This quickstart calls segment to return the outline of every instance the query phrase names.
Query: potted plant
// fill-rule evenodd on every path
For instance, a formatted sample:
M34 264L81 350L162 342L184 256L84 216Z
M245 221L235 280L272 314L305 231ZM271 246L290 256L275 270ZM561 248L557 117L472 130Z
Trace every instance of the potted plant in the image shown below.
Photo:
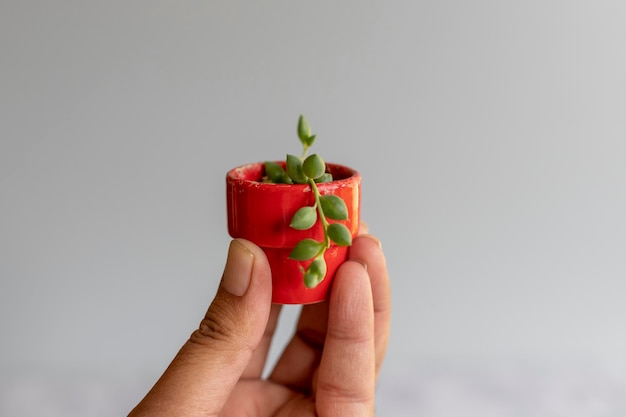
M273 286L272 302L283 304L308 304L322 301L326 298L334 275L340 264L346 260L348 248L359 230L361 176L356 170L339 164L327 163L317 154L307 155L316 138L304 116L300 116L297 131L303 150L301 156L288 154L285 160L247 164L232 169L226 174L227 214L228 232L234 238L245 238L260 246L267 255L272 274Z

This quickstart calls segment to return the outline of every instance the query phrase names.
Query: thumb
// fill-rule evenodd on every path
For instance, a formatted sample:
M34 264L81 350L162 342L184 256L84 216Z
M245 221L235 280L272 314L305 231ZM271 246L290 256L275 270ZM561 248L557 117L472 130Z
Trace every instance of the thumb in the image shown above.
M199 327L181 349L163 375L130 416L170 416L174 415L197 416L216 416L224 405L262 337L268 320L271 303L271 273L266 256L259 247L242 238L231 241L227 260L220 286L215 297Z

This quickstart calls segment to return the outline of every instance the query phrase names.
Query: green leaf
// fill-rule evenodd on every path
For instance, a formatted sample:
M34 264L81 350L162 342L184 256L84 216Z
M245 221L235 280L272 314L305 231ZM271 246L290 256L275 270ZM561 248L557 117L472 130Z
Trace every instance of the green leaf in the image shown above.
M313 179L317 179L321 177L325 173L326 167L322 157L317 154L313 154L306 158L303 163L303 171L306 176Z
M306 118L302 115L300 115L298 123L298 135L302 143L306 146L310 146L308 143L309 139L311 136L311 129L309 124Z
M308 147L312 146L315 140L316 135L312 134L310 126L306 118L301 114L298 123L298 135L302 144L303 144L305 151Z
M312 227L315 223L317 219L317 211L315 207L310 206L306 206L297 210L292 219L290 225L293 228L297 230L306 230Z
M307 179L303 171L302 161L298 156L288 154L286 158L286 170L287 174L293 182L303 184L301 183L306 183Z
M348 212L347 207L345 203L340 197L333 195L325 195L320 197L320 203L325 216L331 219L336 220L348 220Z
M348 228L344 225L340 223L333 223L328 226L327 231L328 235L333 242L339 246L350 246L352 243L352 239L351 234Z
M304 283L307 288L313 288L317 286L325 277L327 269L326 263L323 257L320 256L313 261L309 266L304 273Z
M290 183L291 181L282 167L282 166L276 163L267 161L264 165L265 173L271 183Z
M309 238L305 238L296 244L289 256L290 259L301 261L305 261L315 257L323 250L324 244L313 239Z
M315 180L316 183L323 183L332 182L333 180L332 174L328 173L324 173L323 175L316 179Z

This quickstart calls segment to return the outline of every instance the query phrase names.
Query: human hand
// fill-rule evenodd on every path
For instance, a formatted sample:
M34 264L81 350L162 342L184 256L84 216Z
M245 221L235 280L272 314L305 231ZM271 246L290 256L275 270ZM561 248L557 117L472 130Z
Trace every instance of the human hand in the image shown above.
M349 258L337 271L328 302L303 306L294 335L268 378L264 379L262 374L281 306L271 304L271 276L266 257L259 247L246 240L236 239L231 244L220 287L205 317L155 385L129 416L258 417L316 416L321 417L365 417L374 415L374 393L376 379L385 354L390 328L390 290L385 260L379 242L370 235L361 235L355 238L349 252Z

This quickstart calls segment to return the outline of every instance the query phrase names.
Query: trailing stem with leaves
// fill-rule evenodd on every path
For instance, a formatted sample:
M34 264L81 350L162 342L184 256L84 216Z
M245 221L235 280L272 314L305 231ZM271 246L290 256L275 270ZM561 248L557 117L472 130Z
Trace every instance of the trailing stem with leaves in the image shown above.
M323 159L317 154L307 155L309 149L314 143L316 135L312 134L310 126L305 117L301 115L299 119L297 132L304 149L301 156L287 154L285 168L274 162L265 162L265 181L270 183L297 184L308 184L314 197L313 205L302 207L296 211L291 220L290 227L299 230L307 230L313 227L318 220L323 230L323 241L318 241L311 238L305 238L298 242L291 252L289 258L298 261L307 261L312 260L306 269L302 268L305 287L312 288L316 286L325 278L327 268L324 258L324 253L333 243L338 246L350 246L353 241L349 230L344 224L328 221L332 220L339 221L348 219L348 209L342 198L334 195L321 195L316 184L333 181L332 174L326 171L326 165Z

